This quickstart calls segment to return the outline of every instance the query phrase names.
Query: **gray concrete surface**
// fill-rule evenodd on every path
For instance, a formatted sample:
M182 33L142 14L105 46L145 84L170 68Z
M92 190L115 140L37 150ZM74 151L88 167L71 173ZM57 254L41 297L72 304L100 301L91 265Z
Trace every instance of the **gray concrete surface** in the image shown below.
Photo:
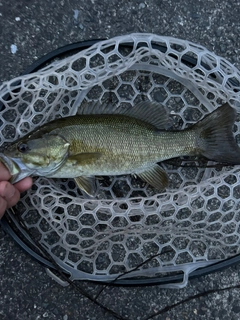
M186 39L203 45L212 51L226 58L240 69L240 40L239 36L240 26L240 2L231 0L210 1L190 0L177 1L171 0L139 1L75 0L45 1L33 0L9 1L0 1L0 82L8 80L18 75L31 63L46 53L66 44L87 39L108 37L135 32L148 32ZM159 286L143 287L108 287L103 291L98 300L103 304L117 313L125 319L147 319L151 315L151 319L165 320L182 319L240 319L240 303L239 290L236 286L240 285L240 267L239 265L191 281L186 288L179 290L162 290ZM60 319L64 320L87 319L114 319L116 318L70 287L63 288L48 277L43 267L26 255L1 229L0 234L0 319ZM85 289L93 296L102 286L94 284L84 284ZM74 9L79 11L78 17ZM197 294L195 299L190 298Z

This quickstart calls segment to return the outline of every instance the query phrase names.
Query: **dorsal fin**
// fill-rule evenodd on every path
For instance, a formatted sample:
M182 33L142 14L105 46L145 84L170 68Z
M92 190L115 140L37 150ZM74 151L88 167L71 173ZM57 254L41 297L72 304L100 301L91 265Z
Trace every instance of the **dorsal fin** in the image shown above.
M90 115L97 114L119 114L135 118L149 123L153 125L160 130L166 130L168 126L169 122L169 118L168 114L165 109L160 103L153 101L142 101L138 103L134 106L126 110L121 110L121 108L117 108L110 103L105 102L100 104L100 101L93 101L88 103L84 103L78 110L78 114L86 115L86 114Z
M123 113L124 115L132 117L149 123L153 125L158 129L162 130L167 128L169 118L167 113L163 106L157 102L151 101L141 101L141 102L137 104Z

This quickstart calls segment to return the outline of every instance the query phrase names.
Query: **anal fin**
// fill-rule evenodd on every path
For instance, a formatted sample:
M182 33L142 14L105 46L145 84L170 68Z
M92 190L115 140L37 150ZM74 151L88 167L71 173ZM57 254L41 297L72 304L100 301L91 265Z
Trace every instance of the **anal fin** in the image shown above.
M155 164L154 165L150 167L139 173L136 173L136 175L140 177L143 180L148 183L155 188L159 190L162 190L166 188L168 184L168 177L166 173L159 165Z

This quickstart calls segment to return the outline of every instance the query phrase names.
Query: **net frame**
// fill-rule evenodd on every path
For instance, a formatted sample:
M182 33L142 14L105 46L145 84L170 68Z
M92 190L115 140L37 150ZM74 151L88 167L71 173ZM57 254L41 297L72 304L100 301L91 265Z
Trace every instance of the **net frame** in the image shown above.
M36 181L32 190L25 194L15 209L21 216L29 230L41 234L39 242L62 268L70 273L72 279L87 279L101 281L108 281L120 276L123 280L132 277L160 277L166 274L176 274L180 271L184 273L183 282L177 287L186 285L189 273L198 268L209 265L238 254L239 234L239 189L238 185L239 167L217 170L213 168L193 170L189 176L189 170L172 168L165 164L170 176L170 187L165 194L157 194L148 186L138 181L133 181L130 177L110 178L104 186L99 181L99 199L93 200L83 199L71 182L67 181L58 182L41 178ZM217 56L200 46L183 40L147 34L133 34L114 38L101 42L75 55L53 63L35 73L18 77L2 85L0 89L0 101L4 107L1 113L1 140L4 145L39 125L56 117L85 112L89 101L96 97L102 101L112 100L114 108L125 108L135 103L140 99L155 99L170 109L174 128L184 129L226 101L239 111L239 71L226 60ZM86 229L86 234L78 235L78 239L88 239L93 226L96 233L95 238L97 255L102 254L98 260L91 251L92 245L88 242L81 252L76 252L80 242L73 244L77 231ZM78 217L64 208L67 197L67 206L76 205L80 208ZM132 242L132 247L126 245L136 234L140 239L140 249ZM89 257L98 267L94 269L87 263L79 267L79 261L89 262ZM84 258L74 262L68 257L72 255L82 254ZM96 226L107 224L107 229L97 231ZM238 140L239 125L237 120L234 130ZM185 57L195 60L195 66L187 63ZM124 256L122 261L114 261L116 254ZM49 239L60 238L60 242L48 243ZM49 190L54 196L54 201L48 198ZM86 227L93 216L96 222ZM110 219L104 220L106 213L112 215ZM110 250L103 245L111 241ZM63 248L69 248L67 254L62 254ZM123 194L116 194L115 190L124 190ZM141 264L139 269L124 275ZM140 195L132 197L131 190ZM72 193L66 197L66 188ZM149 260L148 252L152 253L153 258ZM106 260L111 260L108 265L104 264ZM8 214L14 221L14 214ZM66 235L74 235L67 240ZM52 229L57 235L51 235ZM147 230L149 236L144 238ZM65 105L70 101L70 107ZM99 245L104 246L99 251ZM62 233L61 228L66 230Z

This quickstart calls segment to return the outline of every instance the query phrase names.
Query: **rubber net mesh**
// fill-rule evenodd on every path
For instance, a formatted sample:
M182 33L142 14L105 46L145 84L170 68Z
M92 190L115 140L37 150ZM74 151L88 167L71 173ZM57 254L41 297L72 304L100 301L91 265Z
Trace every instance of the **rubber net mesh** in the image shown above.
M240 166L219 168L180 167L167 163L162 165L168 173L170 182L167 191L160 194L141 180L131 176L112 176L97 180L98 195L95 199L85 198L72 179L56 179L36 178L32 188L24 194L14 210L20 215L28 229L61 267L69 272L72 279L112 280L121 275L123 279L129 277L156 277L183 272L185 276L183 283L177 286L186 286L188 274L193 270L236 255L239 250L240 192L239 180L240 176ZM21 76L3 84L0 89L0 101L2 108L0 115L0 136L2 147L37 127L57 117L64 117L78 113L86 113L92 100L111 103L113 109L125 109L143 100L156 100L169 109L172 129L183 129L198 121L226 101L239 112L239 89L240 73L233 65L198 45L182 40L149 34L132 34L100 42L85 50L61 60L57 60L35 73ZM240 141L239 114L234 127L235 138ZM182 159L179 164L184 164L186 159Z

